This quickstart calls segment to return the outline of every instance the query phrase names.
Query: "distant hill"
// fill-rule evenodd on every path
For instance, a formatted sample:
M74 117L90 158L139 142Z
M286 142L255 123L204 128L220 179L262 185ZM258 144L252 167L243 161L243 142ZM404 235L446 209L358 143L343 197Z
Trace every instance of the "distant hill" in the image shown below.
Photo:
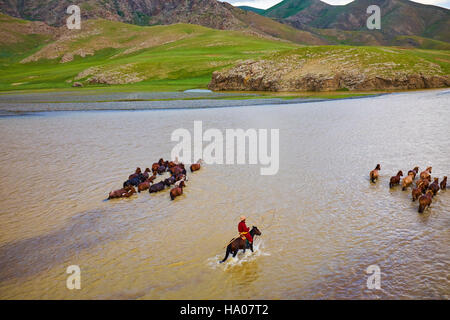
M325 42L318 37L311 34L307 31L300 31L292 27L261 16L253 12L242 10L227 3L223 3L215 0L127 0L43 0L39 1L31 0L0 0L0 11L8 15L28 20L42 21L52 26L63 26L67 18L66 9L70 4L79 4L83 20L101 18L113 21L119 21L139 25L168 25L176 23L186 23L199 25L220 30L244 30L250 33L283 39L299 43L312 44L324 44Z
M293 26L298 29L309 31L326 39L332 43L347 43L395 45L399 44L398 36L408 36L426 38L450 43L450 10L436 6L426 5L406 0L356 0L346 5L336 6L327 4L319 0L285 0L259 14L261 14ZM368 6L376 4L381 8L381 30L366 30L366 24L367 17L366 10ZM402 43L413 46L423 45L424 41L411 41ZM340 30L358 33L351 35L345 32L338 34ZM340 40L336 39L332 34L339 36Z
M53 27L64 26L67 16L65 9L71 4L79 4L83 20L94 19L103 19L144 26L155 25L169 25L178 23L195 24L219 30L233 30L270 39L276 39L308 45L340 44L349 45L380 45L414 47L429 49L448 49L450 42L450 10L435 6L421 4L406 0L356 0L346 5L334 6L318 0L285 0L266 10L258 9L246 6L240 8L215 0L39 0L0 0L0 11L9 15L27 20L44 22ZM366 25L367 15L366 8L373 3L381 7L381 30L367 30Z

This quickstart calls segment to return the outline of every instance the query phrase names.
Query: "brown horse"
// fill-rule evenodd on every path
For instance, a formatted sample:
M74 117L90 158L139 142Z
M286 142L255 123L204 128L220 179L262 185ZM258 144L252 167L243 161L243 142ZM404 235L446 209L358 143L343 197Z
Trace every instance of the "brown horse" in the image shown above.
M436 195L440 188L439 185L439 178L434 178L434 182L429 185L429 191L430 189L433 193L433 196Z
M134 178L139 176L140 173L141 175L141 169L138 167L135 171L135 173L129 176L128 180L132 180Z
M432 167L428 167L425 171L421 172L420 177L421 179L425 179L429 178L432 171Z
M442 190L446 190L447 178L447 176L444 176L444 177L440 184L440 189Z
M226 261L230 253L233 253L233 257L235 257L240 249L243 249L244 254L247 248L246 244L247 240L243 240L240 236L229 243L226 250L226 254L223 260L219 262L222 263ZM249 233L252 237L254 239L256 235L260 236L262 234L256 226L253 226ZM250 244L248 248L253 252L253 244L254 243Z
M390 182L389 184L390 188L391 188L396 185L400 184L400 177L403 176L403 172L400 170L397 174L397 175L390 178Z
M148 179L149 177L150 169L148 168L146 168L143 174L142 174L145 179Z
M176 197L181 195L182 193L183 195L183 187L185 187L185 184L183 180L176 186L176 187L170 190L170 194L171 200L174 200Z
M419 198L424 192L424 188L428 188L427 187L427 186L425 187L425 183L423 182L421 182L417 187L412 190L412 200L413 202Z
M409 170L408 173L408 175L413 174L413 178L414 180L417 174L418 174L419 168L420 167L416 167L412 170Z
M124 197L128 197L135 193L136 193L136 191L134 187L130 185L121 189L113 191L110 192L109 195L108 199L119 198Z
M379 175L379 170L381 170L380 164L377 164L375 168L375 169L370 172L370 179L372 183L373 181L373 183L378 179Z
M414 178L414 171L410 171L406 177L402 180L402 190L405 191L407 187L408 187L413 184Z
M140 193L142 191L149 189L151 184L153 183L153 180L157 177L154 175L153 175L147 179L147 180L143 182L138 185L138 192Z
M171 168L169 168L169 171L172 175L177 176L177 175L185 173L185 169L178 165L176 166L175 166Z
M158 168L159 168L159 164L157 163L153 163L152 166L152 171L153 173L157 172Z
M422 184L422 190L424 194L425 194L425 193L429 186L430 182L428 179L419 179L416 183L416 185L417 187Z
M200 159L197 162L197 163L192 164L190 167L191 172L197 171L200 170L202 161L204 160Z
M418 211L419 213L423 213L425 209L431 205L433 196L433 191L429 190L428 190L425 195L422 195L419 199L419 207Z

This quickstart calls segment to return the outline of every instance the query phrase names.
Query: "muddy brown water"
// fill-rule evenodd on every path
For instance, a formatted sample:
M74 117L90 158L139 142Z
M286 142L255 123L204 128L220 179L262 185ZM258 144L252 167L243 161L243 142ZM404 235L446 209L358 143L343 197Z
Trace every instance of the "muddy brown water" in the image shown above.
M448 299L450 294L450 191L440 192L429 209L421 216L410 199L410 190L388 189L389 177L401 169L405 172L417 165L422 169L432 164L434 177L450 176L450 90L434 90L423 92L404 93L369 98L299 104L210 109L123 111L54 112L0 118L0 202L0 298L65 299L339 299L387 298L392 299L431 298ZM204 128L280 128L280 169L276 176L260 176L258 165L207 165L198 172L191 174L184 195L170 202L168 191L152 195L145 192L127 199L104 201L109 191L117 189L136 166L145 168L161 157L168 158L174 143L169 140L173 130L184 127L192 132L194 120L202 120ZM238 216L248 215L248 224L258 226L263 235L255 240L256 253L241 254L223 264L218 263L225 253L224 245L237 233ZM70 265L79 265L81 269L81 290L68 290L66 268ZM366 268L375 264L381 268L381 290L368 290ZM381 163L380 181L376 184L369 183L368 172Z

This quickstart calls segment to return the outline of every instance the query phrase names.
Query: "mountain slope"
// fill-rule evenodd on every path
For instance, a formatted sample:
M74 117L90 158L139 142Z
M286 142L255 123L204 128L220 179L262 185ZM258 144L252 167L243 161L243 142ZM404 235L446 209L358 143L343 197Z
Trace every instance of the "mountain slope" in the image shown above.
M430 38L442 41L450 42L450 10L439 7L421 4L406 0L356 0L344 6L333 6L327 5L323 6L318 10L317 6L312 5L291 16L287 17L284 21L298 28L302 28L313 27L323 29L335 29L351 31L371 31L366 29L366 22L368 15L366 12L367 7L371 5L378 5L381 9L381 33L391 36L408 35L413 35Z
M141 25L167 25L177 23L185 23L201 25L207 27L222 30L244 30L264 36L277 37L286 40L309 44L325 43L307 31L299 32L294 28L282 24L248 11L243 10L215 0L83 0L57 0L42 0L38 2L33 0L0 0L0 11L9 15L25 19L43 21L50 25L63 26L68 16L65 11L70 4L80 4L82 20L98 18Z
M210 80L212 72L233 64L244 57L255 58L267 54L298 47L293 43L269 39L237 31L217 30L190 24L175 24L168 26L139 26L101 19L85 21L81 30L69 30L64 27L57 28L49 27L50 33L57 34L55 38L43 34L41 40L36 42L33 38L18 38L21 48L29 48L28 54L11 55L6 59L1 59L0 90L55 88L70 88L75 81L85 86L95 86L133 84L146 85L148 89L163 91L205 87ZM34 23L0 15L0 21L7 20L11 28L19 28L21 24L27 25ZM9 50L11 43L0 43L0 57Z
M436 6L426 5L406 0L356 0L346 5L330 5L318 0L285 0L259 14L261 14L290 25L298 29L308 31L331 43L338 44L401 45L425 47L442 47L442 43L434 42L430 40L416 41L412 37L426 38L438 41L450 43L450 10ZM381 30L367 30L366 21L369 16L366 12L367 6L376 4L381 8ZM404 38L400 42L398 37L410 37L406 42Z
M284 19L297 14L307 8L308 8L310 12L312 8L316 11L322 10L331 6L319 0L285 0L271 7L264 11L263 15L274 18L279 19Z

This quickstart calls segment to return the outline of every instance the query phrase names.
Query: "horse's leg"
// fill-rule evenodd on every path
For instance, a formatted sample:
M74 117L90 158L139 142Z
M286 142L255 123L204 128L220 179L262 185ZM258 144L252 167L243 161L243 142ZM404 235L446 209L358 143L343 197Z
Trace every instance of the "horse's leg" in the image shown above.
M252 254L254 252L253 247L253 243L254 242L250 243L250 247Z

